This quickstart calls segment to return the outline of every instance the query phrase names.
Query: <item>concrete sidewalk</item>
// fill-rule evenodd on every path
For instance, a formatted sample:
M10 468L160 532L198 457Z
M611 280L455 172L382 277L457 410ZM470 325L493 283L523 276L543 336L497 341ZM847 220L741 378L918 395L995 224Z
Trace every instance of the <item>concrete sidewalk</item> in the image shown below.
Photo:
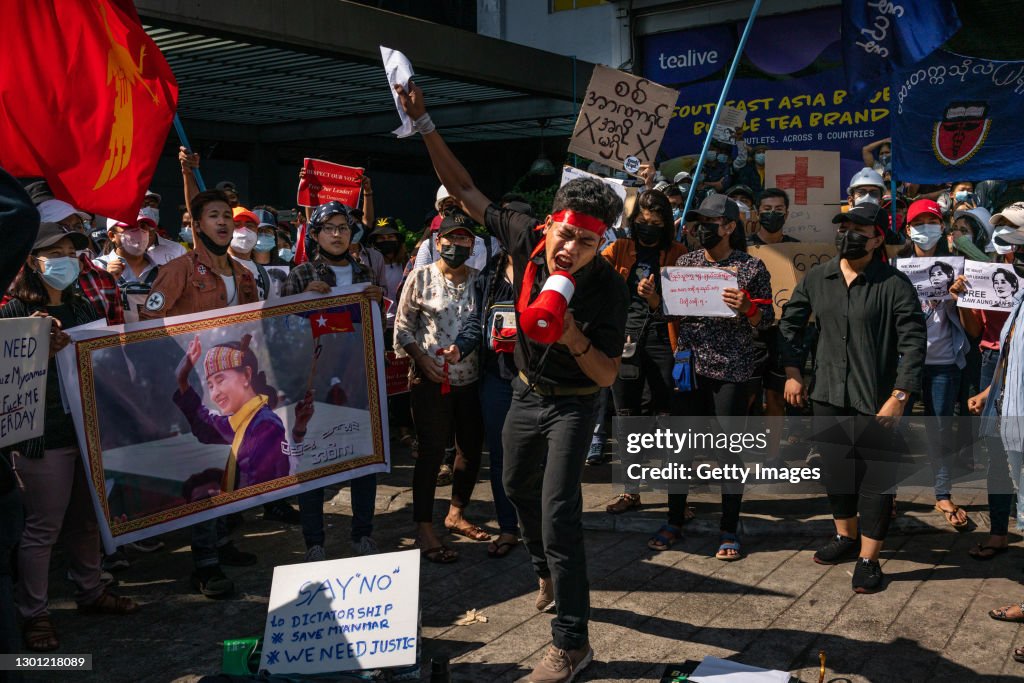
M603 511L614 492L602 468L588 468L585 495L586 544L592 600L591 638L597 657L580 681L658 681L666 665L714 655L793 672L802 681L817 681L818 650L825 650L828 662L826 681L1024 681L1024 667L1011 659L1012 648L1024 645L1024 633L1017 625L992 621L986 610L1022 599L1020 538L1010 552L985 563L972 560L966 552L984 533L955 534L933 507L928 488L902 488L896 529L881 559L890 584L883 593L859 597L850 590L850 565L823 568L810 560L814 550L832 530L823 497L787 497L754 488L744 501L742 561L730 563L715 561L718 490L697 490L690 496L699 516L686 527L687 538L668 551L656 554L645 547L648 535L664 521L664 496L646 497L644 508L614 518ZM140 614L122 618L77 616L62 559L56 554L51 579L53 616L65 653L93 653L94 673L29 678L58 681L189 681L220 671L221 640L262 634L273 566L302 561L304 548L298 528L263 521L254 509L235 533L237 546L260 555L258 566L226 570L239 586L236 598L216 603L193 593L187 581L191 570L188 530L165 535L168 548L151 555L132 555L133 567L119 574L121 592L145 604ZM524 550L516 548L505 560L488 559L485 544L448 537L462 555L455 565L423 564L421 577L425 675L432 657L449 657L454 681L516 681L528 674L549 642L551 615L537 613L533 606L536 581ZM380 479L375 537L383 552L412 547L411 490L412 460L396 451L394 473ZM347 487L326 504L329 557L349 556ZM485 466L467 517L496 531ZM954 496L984 528L984 485L975 480L955 487ZM456 627L453 623L469 609L482 610L489 622ZM442 518L448 489L438 489L437 520Z

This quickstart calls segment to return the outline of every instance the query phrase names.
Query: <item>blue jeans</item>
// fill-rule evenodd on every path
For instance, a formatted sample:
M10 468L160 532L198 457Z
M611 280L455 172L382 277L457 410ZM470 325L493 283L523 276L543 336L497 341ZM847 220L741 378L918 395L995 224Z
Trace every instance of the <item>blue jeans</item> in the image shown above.
M951 499L952 469L955 452L955 445L952 432L954 407L958 397L962 371L954 364L947 365L925 365L921 397L924 403L925 416L939 418L934 421L934 429L929 429L927 434L928 452L934 476L934 487L936 500L947 500ZM909 401L904 414L911 414L914 401Z
M350 480L350 489L352 513L351 540L355 543L365 536L372 536L377 484L376 474L370 474ZM298 499L302 532L307 548L317 545L323 546L325 542L324 519L323 507L324 501L324 488L320 488L307 491L298 495Z
M197 523L191 527L192 531L191 547L194 564L197 569L219 565L218 548L227 543L230 539L225 516Z
M502 442L503 427L512 401L512 390L511 383L492 373L486 371L481 374L480 398L484 424L485 441L489 452L490 462L490 481L499 527L502 533L519 536L518 516L505 491L503 483L504 453Z

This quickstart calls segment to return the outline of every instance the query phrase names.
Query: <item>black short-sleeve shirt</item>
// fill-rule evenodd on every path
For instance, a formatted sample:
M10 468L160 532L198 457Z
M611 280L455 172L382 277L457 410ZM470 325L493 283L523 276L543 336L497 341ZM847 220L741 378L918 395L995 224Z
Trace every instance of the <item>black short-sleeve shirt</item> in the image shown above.
M629 297L624 279L599 255L575 274L576 287L569 308L581 330L596 348L612 359L621 356L625 337L625 326ZM549 348L530 339L519 329L515 354L516 365L532 382L571 386L593 386L595 382L583 372L567 347L556 343ZM535 218L492 204L485 210L485 226L499 240L511 256L513 264L515 298L520 296L526 266L531 254L542 236ZM531 301L540 291L548 274L543 252L536 257L537 275L531 291Z

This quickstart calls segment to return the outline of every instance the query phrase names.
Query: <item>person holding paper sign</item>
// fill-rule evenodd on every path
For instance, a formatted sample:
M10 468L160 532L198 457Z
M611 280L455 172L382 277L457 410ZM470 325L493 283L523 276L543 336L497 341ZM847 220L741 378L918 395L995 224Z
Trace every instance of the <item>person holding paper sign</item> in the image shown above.
M564 184L555 195L551 214L540 222L522 213L497 206L475 186L473 179L444 142L426 111L422 91L411 81L408 90L396 85L400 101L426 145L439 178L468 213L498 238L513 260L514 288L518 312L526 309L552 273L563 270L575 280L575 290L564 314L562 336L551 346L533 341L519 326L514 354L520 374L513 381L513 401L504 427L505 489L518 512L523 536L539 580L538 609L546 609L554 602L558 613L552 624L552 644L528 679L536 683L566 683L594 659L589 642L589 594L583 538L581 478L587 450L591 440L599 389L615 382L625 339L624 328L629 295L622 278L597 254L602 237L622 211L622 200L601 181L582 177Z
M727 306L737 313L734 318L680 318L678 351L692 350L696 387L684 394L687 404L686 414L724 417L748 415L761 374L761 359L755 344L756 331L770 328L775 320L770 274L761 260L747 254L744 228L736 202L721 194L713 194L685 216L685 221L697 221L696 234L702 249L681 256L674 265L686 267L718 267L735 272L738 288L726 288L722 297ZM735 561L743 557L737 532L742 500L743 484L735 481L723 481L720 545L715 557L724 561ZM664 538L683 523L686 507L686 494L669 494L669 524L658 533ZM663 550L672 543L660 544L657 534L649 544L652 549Z
M53 651L60 646L48 609L48 582L53 548L63 531L72 577L77 589L75 598L81 613L129 614L138 610L136 602L108 591L101 580L100 536L72 417L63 408L56 363L51 354L66 342L66 334L51 351L47 374L46 399L43 413L44 435L2 449L22 482L25 517L18 558L17 608L22 618L25 647L33 651ZM10 301L0 309L0 318L19 318L39 315L52 318L64 330L100 319L98 312L73 290L80 270L76 252L87 247L88 239L78 232L67 232L57 223L42 223L27 262L10 286Z
M925 415L934 418L934 430L928 430L929 457L933 471L936 510L944 514L948 523L958 530L966 528L969 522L967 513L951 501L951 484L955 445L952 419L972 338L979 337L981 330L980 318L975 310L957 307L956 302L960 294L967 290L967 282L963 275L957 277L949 263L938 261L929 268L929 283L934 287L948 291L951 298L947 300L923 299L920 306L926 318L927 346L921 395L913 394L905 407L905 414L909 415L918 399L923 400ZM944 234L941 209L935 201L923 199L914 202L908 209L906 230L910 241L900 252L900 256L924 258L949 254Z
M813 268L795 288L778 327L783 337L786 372L785 399L792 405L803 406L807 400L802 374L807 352L803 332L813 314L820 332L811 403L815 417L870 416L870 438L889 451L895 439L892 429L904 412L911 392L920 391L928 337L917 292L906 276L883 261L886 217L877 205L869 202L834 216L833 223L840 224L836 235L837 257ZM854 446L852 465L858 469L853 474L847 469L849 450L825 453L823 474L836 529L835 537L815 553L814 562L830 565L859 558L852 579L853 590L863 594L883 589L883 575L878 559L891 519L894 483L886 477L888 462L877 463Z

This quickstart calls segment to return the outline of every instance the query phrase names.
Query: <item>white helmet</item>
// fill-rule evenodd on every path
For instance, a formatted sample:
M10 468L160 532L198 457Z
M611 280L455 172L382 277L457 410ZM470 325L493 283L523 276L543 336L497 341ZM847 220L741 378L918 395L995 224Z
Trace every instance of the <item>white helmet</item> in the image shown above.
M864 167L853 176L847 189L848 194L852 193L854 188L862 186L875 186L880 188L884 191L886 185L881 175L876 171L868 167Z
M685 171L681 171L674 176L673 180L673 184L687 183L688 185L692 180L691 174Z
M451 196L445 186L441 185L438 189L435 198L435 208L439 213L441 210L441 205L443 201Z

